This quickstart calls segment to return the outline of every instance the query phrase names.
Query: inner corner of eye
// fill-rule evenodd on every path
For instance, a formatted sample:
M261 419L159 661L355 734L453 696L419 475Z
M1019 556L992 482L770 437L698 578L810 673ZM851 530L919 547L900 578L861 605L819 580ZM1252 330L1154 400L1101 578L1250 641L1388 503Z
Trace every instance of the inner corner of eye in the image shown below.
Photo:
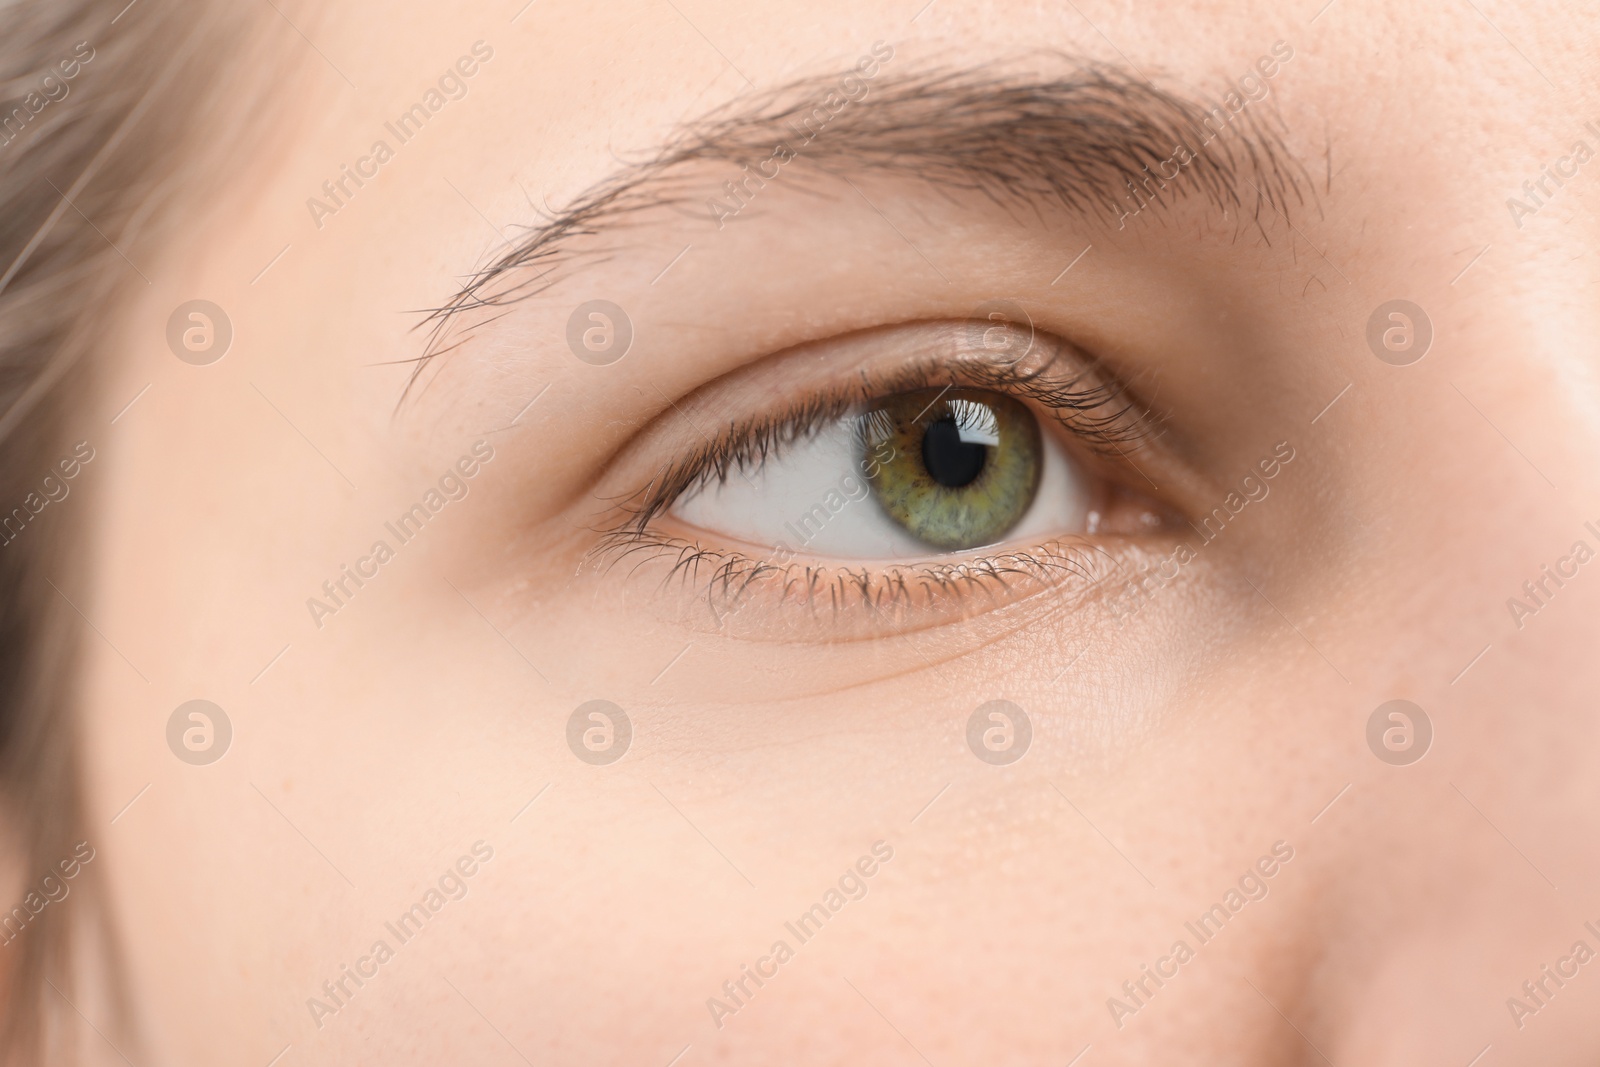
M1094 483L1028 405L1006 393L977 388L946 386L911 390L878 397L843 418L766 450L758 467L738 462L738 456L725 457L722 477L706 477L670 507L670 516L705 535L718 536L777 554L841 560L914 560L1027 540L1036 542L1089 532L1098 494Z

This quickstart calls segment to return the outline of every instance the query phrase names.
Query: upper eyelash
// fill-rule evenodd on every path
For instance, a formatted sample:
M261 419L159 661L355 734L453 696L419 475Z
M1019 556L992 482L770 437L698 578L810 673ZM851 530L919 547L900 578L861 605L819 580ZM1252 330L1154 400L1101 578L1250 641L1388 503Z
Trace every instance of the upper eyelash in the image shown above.
M770 457L811 435L866 402L897 393L943 385L987 388L1031 399L1090 450L1127 456L1150 432L1149 420L1122 382L1096 374L1062 351L1026 368L1020 362L969 357L952 361L928 358L883 376L864 371L856 380L812 395L787 409L732 423L681 459L663 467L653 479L619 504L625 518L603 534L594 552L600 556L640 542L653 520L692 490L761 468Z

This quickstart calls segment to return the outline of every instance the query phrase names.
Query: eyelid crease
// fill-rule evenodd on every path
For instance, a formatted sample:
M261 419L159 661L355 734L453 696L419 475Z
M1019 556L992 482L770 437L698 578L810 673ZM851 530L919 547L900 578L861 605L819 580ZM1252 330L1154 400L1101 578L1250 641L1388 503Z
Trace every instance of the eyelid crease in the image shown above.
M894 394L942 385L986 388L1033 401L1089 451L1124 460L1154 433L1155 422L1121 382L1105 374L1094 361L1063 341L1036 337L1038 359L1032 349L1019 359L998 359L978 349L953 357L925 356L886 373L861 370L853 380L813 394L780 410L733 422L679 460L662 466L649 482L616 504L625 517L602 534L591 554L602 557L642 540L654 520L691 491L759 470L769 458L808 438L864 404Z

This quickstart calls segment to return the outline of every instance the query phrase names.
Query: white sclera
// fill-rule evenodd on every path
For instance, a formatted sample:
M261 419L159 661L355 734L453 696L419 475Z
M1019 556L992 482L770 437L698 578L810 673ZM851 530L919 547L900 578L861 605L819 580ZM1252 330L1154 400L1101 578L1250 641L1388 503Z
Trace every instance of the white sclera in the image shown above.
M943 551L917 540L879 506L865 474L856 416L847 416L807 437L774 450L759 470L731 471L725 482L712 482L682 497L670 511L677 519L711 533L789 558L816 558L853 561L922 559L963 554ZM1037 544L1058 536L1084 533L1092 499L1087 478L1048 429L1042 431L1043 468L1036 496L1026 513L1000 543Z

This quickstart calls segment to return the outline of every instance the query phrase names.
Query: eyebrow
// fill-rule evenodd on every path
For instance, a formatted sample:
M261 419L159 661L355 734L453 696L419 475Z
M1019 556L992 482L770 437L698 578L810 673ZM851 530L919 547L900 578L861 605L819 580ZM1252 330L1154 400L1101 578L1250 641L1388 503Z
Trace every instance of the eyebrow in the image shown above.
M505 307L556 284L558 268L585 245L647 211L670 206L721 223L715 203L738 204L734 190L775 179L757 167L784 150L835 177L879 171L908 177L949 193L976 195L1004 207L1042 213L1051 205L1110 225L1147 211L1157 218L1177 202L1197 197L1269 239L1265 222L1305 203L1311 181L1282 138L1276 113L1256 106L1266 99L1244 101L1238 109L1172 92L1117 66L1055 58L1067 72L1052 78L1000 74L991 69L935 69L865 77L855 71L816 76L739 98L679 127L653 156L625 165L519 236L494 262L470 275L448 302L421 311L428 342L407 387L408 393L429 360L460 345L460 338L446 344L450 326L468 312ZM740 181L708 191L703 164L741 164Z

